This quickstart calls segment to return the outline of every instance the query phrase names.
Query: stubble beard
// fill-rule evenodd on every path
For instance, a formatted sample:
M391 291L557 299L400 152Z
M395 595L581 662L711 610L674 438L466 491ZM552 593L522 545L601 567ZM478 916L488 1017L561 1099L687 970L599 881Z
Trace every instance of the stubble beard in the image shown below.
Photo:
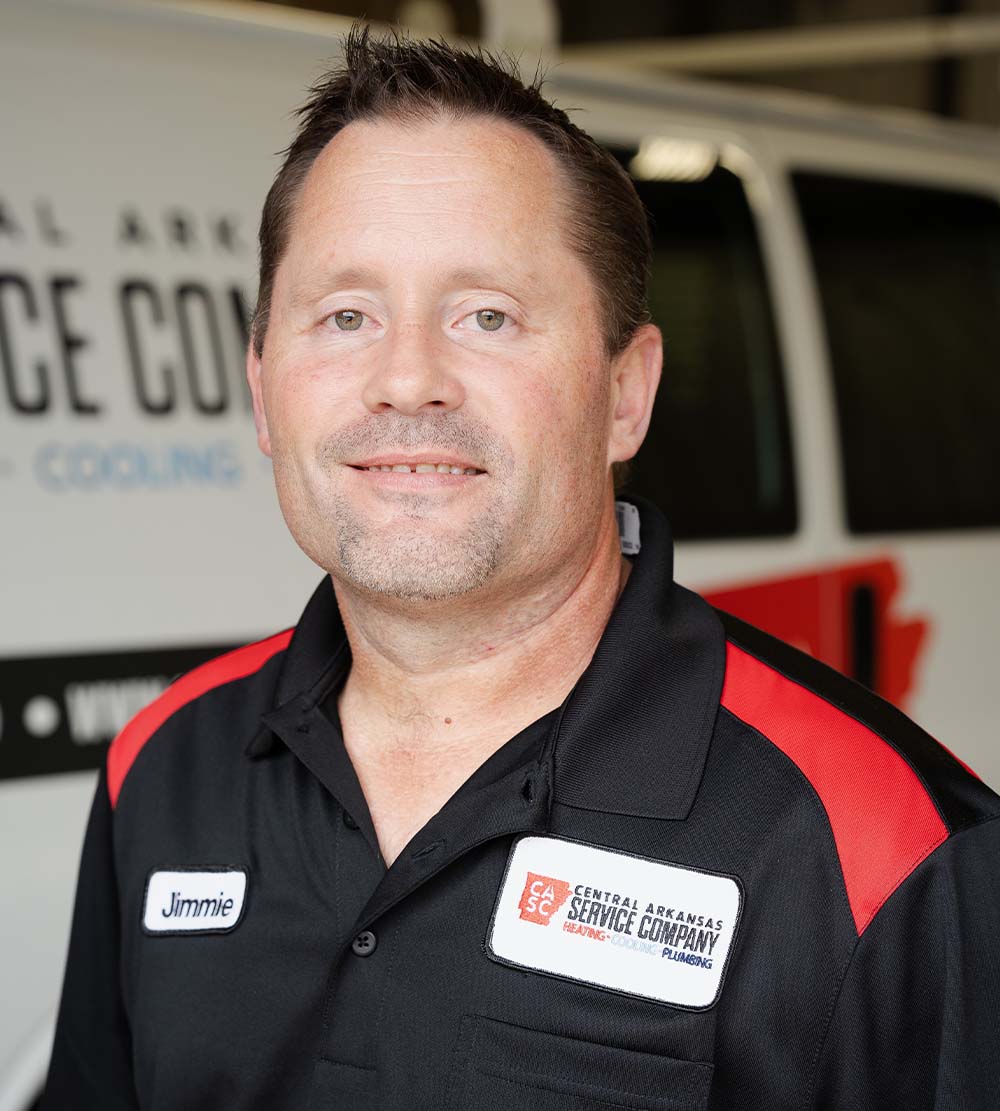
M380 528L372 525L343 498L336 498L330 507L330 524L336 538L337 566L332 572L363 591L406 601L447 599L467 594L484 586L499 566L505 538L499 512L485 512L476 516L457 533L433 528L433 516L412 510L401 510L399 518L390 525Z
M484 586L500 566L508 538L510 511L504 492L509 490L513 477L512 455L505 442L484 423L456 411L425 418L402 417L398 414L369 418L330 436L318 449L319 472L332 480L325 493L312 498L309 516L318 525L317 552L306 552L335 577L364 592L405 601L450 599L468 594ZM334 476L342 460L391 450L438 445L472 459L489 473L467 480L474 483L489 483L490 496L471 519L462 511L463 524L450 524L448 507L435 496L401 492L393 496L399 507L387 523L374 523L356 505Z

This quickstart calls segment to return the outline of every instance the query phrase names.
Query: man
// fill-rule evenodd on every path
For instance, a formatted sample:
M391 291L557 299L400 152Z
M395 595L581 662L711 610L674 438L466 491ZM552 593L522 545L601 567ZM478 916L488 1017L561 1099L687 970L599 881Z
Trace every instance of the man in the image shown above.
M295 629L238 650L183 677L119 734L99 783L86 842L45 1108L605 1109L610 1108L995 1108L997 1069L1000 799L900 713L811 659L725 616L672 582L668 526L650 503L614 500L613 470L641 446L660 374L661 336L644 311L650 239L629 179L600 147L497 61L435 44L375 41L359 30L346 40L344 65L316 87L262 214L260 294L247 366L260 447L272 458L280 505L296 541L326 573Z

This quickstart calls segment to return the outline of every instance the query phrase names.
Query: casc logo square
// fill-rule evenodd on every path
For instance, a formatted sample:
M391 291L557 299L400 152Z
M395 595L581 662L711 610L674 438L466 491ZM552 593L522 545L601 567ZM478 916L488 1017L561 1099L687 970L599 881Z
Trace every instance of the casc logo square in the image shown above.
M570 884L564 881L528 871L524 888L518 904L521 919L541 925L548 925L554 913L565 903L571 892Z

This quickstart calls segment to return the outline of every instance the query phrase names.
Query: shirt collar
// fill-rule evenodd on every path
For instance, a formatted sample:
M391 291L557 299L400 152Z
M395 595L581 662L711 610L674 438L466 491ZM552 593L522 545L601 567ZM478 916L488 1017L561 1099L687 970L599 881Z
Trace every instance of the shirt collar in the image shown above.
M639 508L641 546L624 589L590 663L568 699L555 744L554 801L585 809L640 817L684 819L691 810L703 773L719 704L725 667L725 634L716 613L701 597L674 583L672 542L666 518L650 501L631 494L624 499Z
M725 661L725 636L719 619L704 600L673 582L673 554L669 527L662 513L648 500L630 494L626 499L639 508L641 545L630 575L588 667L565 702L545 756L554 802L591 810L643 817L682 819L689 813L702 777L720 700ZM315 590L285 652L276 686L275 707L286 714L310 711L323 698L349 659L349 648L330 578L326 576ZM267 726L249 743L248 755L263 755L273 745L273 734Z

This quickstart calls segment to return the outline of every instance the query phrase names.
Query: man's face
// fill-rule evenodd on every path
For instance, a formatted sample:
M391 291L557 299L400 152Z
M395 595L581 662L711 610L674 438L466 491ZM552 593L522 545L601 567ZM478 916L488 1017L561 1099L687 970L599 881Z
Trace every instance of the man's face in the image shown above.
M396 598L443 598L547 577L591 541L609 489L611 387L602 334L610 312L581 260L567 245L565 227L569 198L555 161L540 141L522 129L488 118L403 124L385 121L351 123L330 142L309 171L296 205L288 247L276 273L263 357L247 359L261 448L272 456L281 507L291 531L308 556L342 582Z

